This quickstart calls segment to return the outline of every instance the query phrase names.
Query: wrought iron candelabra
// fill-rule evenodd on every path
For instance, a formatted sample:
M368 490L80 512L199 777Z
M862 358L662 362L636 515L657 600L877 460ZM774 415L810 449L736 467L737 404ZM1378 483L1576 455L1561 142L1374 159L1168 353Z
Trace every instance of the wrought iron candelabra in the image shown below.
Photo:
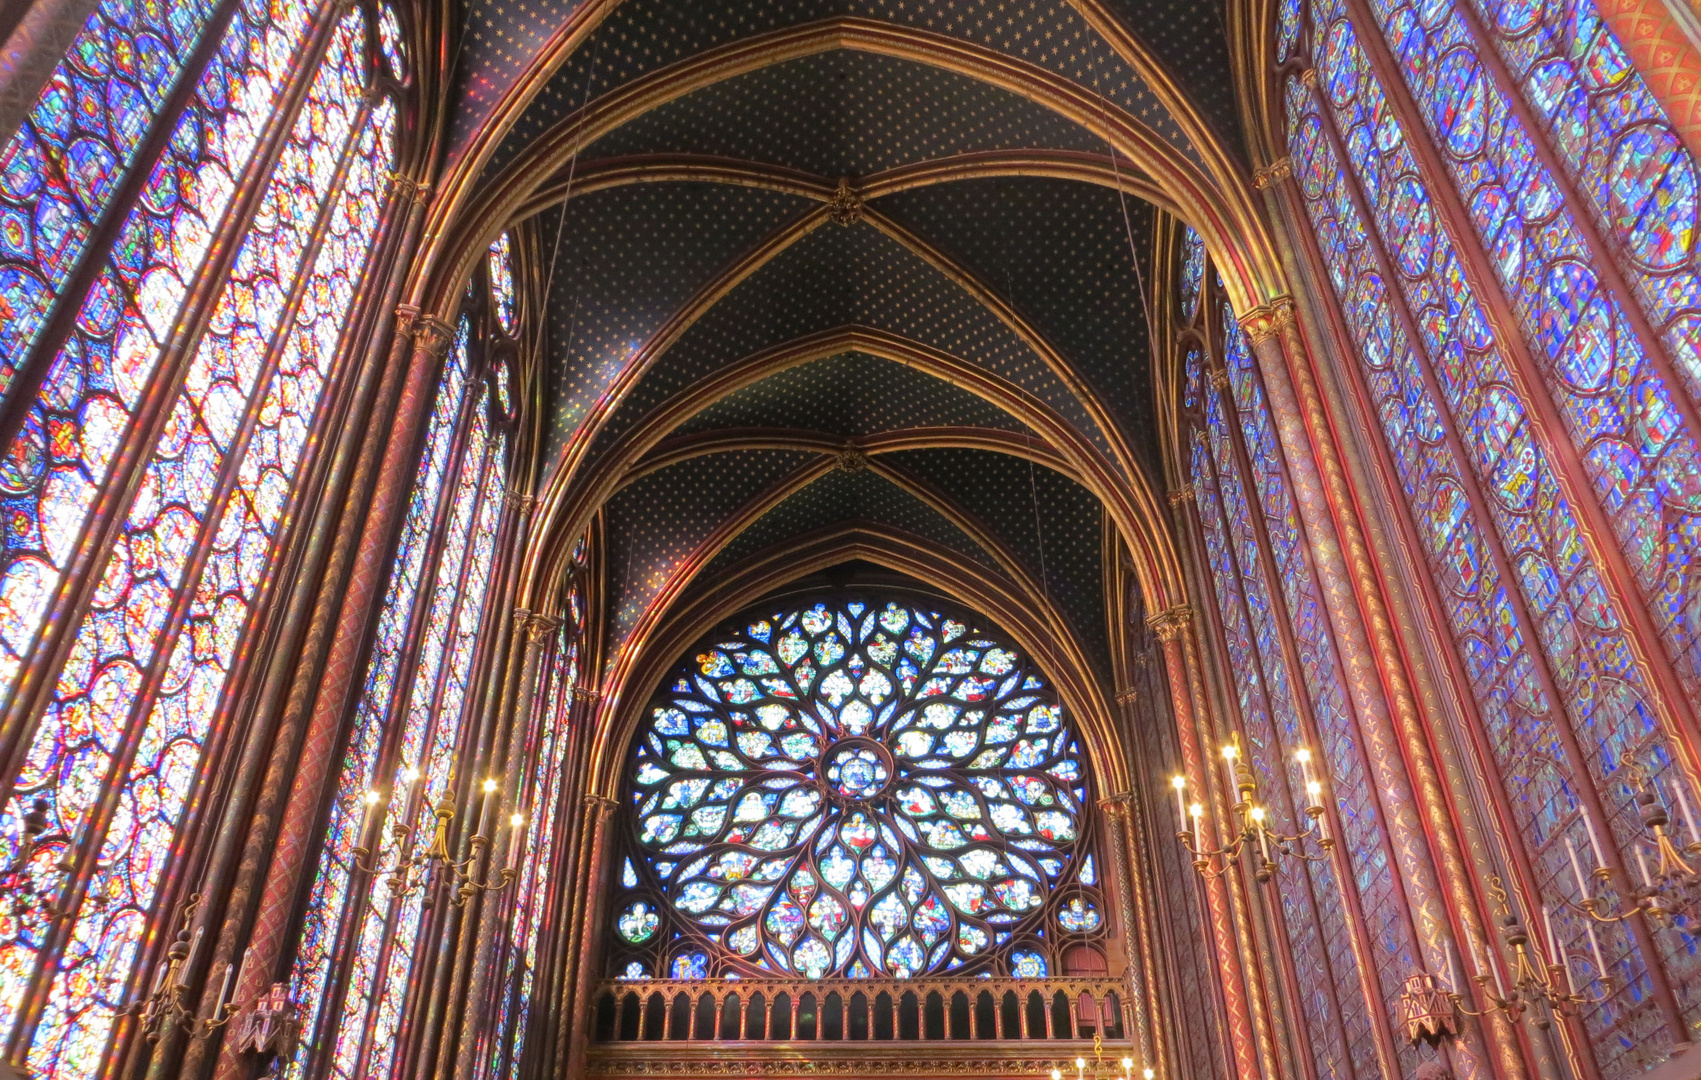
M434 818L429 842L421 849L414 832L399 814L388 830L394 852L388 857L379 849L380 831L385 814L383 793L375 789L367 791L358 844L353 850L356 869L381 879L392 894L401 895L427 887L425 902L429 907L436 890L428 888L438 875L446 875L454 887L449 899L452 905L461 906L477 894L498 892L510 886L519 876L524 817L516 812L509 817L511 831L508 863L491 875L479 876L479 866L493 839L477 831L468 839L469 853L465 859L455 859L450 847L450 833L458 812L453 798L454 778L452 773L443 793L431 810ZM486 801L494 796L499 784L492 778L482 783L482 796ZM403 775L404 786L418 781L420 773L412 768Z
M1177 838L1192 856L1195 869L1208 878L1219 877L1244 856L1251 859L1255 878L1262 884L1273 877L1276 856L1289 856L1307 861L1326 861L1334 842L1328 831L1322 797L1322 784L1312 772L1312 754L1304 747L1294 754L1303 775L1308 802L1303 811L1308 819L1303 829L1290 835L1273 829L1267 807L1260 801L1257 780L1239 744L1239 736L1221 749L1231 788L1236 792L1237 800L1231 809L1239 828L1220 848L1201 847L1203 802L1186 800L1187 779L1179 774L1171 781L1176 795L1180 824ZM1322 854L1306 852L1305 841L1314 836Z
M74 872L76 844L71 834L49 831L48 800L37 797L24 816L22 841L12 862L0 871L0 894L9 897L13 916L18 919L33 913L50 920L63 917L66 913L57 906L52 891L38 888L30 873L30 864L39 852L55 843L64 843L65 850L54 866L54 872L61 878Z
M1498 931L1512 954L1508 982L1491 951L1477 944L1474 958L1478 973L1473 976L1489 1006L1482 1010L1472 1008L1451 953L1448 958L1448 985L1442 987L1431 973L1416 973L1408 977L1400 1002L1401 1019L1412 1042L1424 1041L1433 1046L1459 1037L1459 1015L1479 1017L1500 1011L1511 1022L1528 1016L1539 1029L1548 1030L1555 1017L1575 1017L1583 1007L1599 1004L1614 992L1610 977L1606 974L1591 925L1589 935L1601 991L1593 996L1579 993L1569 958L1556 931L1550 908L1542 911L1547 943L1542 944L1507 906L1508 897L1497 876L1489 879L1490 894L1504 911Z
M1640 913L1662 926L1669 926L1678 910L1694 907L1701 894L1701 833L1680 780L1672 783L1690 840L1680 848L1671 834L1672 817L1641 768L1631 765L1624 767L1636 791L1635 800L1643 832L1630 845L1643 883L1632 887L1627 896L1614 902L1604 891L1613 876L1606 862L1595 822L1585 813L1584 818L1594 863L1592 871L1585 876L1574 844L1568 837L1566 842L1571 869L1582 899L1576 906L1594 923L1618 923ZM1595 936L1591 925L1589 931L1592 947Z

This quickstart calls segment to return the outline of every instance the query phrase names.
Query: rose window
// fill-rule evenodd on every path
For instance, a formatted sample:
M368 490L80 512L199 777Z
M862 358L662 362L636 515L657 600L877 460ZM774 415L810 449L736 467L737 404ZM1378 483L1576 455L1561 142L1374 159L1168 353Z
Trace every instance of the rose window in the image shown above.
M616 927L624 946L613 969L630 977L761 971L801 976L907 976L962 968L1014 975L1045 974L1059 941L1100 924L1092 860L1084 849L1086 782L1076 737L1049 681L1008 642L948 615L904 604L844 600L770 614L708 641L682 662L652 705L639 736L632 768L633 858L626 861Z

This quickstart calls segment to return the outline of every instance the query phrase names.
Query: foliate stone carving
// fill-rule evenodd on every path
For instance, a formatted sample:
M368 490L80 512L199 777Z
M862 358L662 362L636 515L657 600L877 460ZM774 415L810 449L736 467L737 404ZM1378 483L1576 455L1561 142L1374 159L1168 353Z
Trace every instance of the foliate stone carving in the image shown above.
M453 337L453 328L446 322L432 315L423 315L418 317L414 329L414 340L416 349L434 357L441 357Z
M868 464L867 454L860 447L848 446L835 453L835 466L838 470L850 473L856 473L865 470Z
M1162 642L1177 640L1190 622L1192 617L1191 606L1180 604L1164 610L1149 617L1147 621L1149 626Z
M1253 175L1253 185L1255 189L1262 190L1284 179L1291 178L1293 174L1291 158L1284 156L1255 171Z

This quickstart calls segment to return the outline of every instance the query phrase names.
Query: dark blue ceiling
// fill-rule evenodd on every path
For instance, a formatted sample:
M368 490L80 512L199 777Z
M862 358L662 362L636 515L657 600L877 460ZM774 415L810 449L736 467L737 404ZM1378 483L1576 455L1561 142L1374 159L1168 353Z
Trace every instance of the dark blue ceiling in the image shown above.
M669 64L708 50L777 30L839 16L868 18L949 37L1002 53L1073 81L1143 122L1182 153L1198 162L1199 153L1147 84L1064 0L753 0L732 4L691 0L625 0L539 91L497 150L489 166L500 169L553 124L595 98ZM503 69L510 81L520 70L513 63L534 54L540 24L534 9L516 5L514 18L497 10L510 0L481 0L468 11L469 53L465 66L480 82L499 83ZM1174 7L1204 25L1216 22L1215 4L1174 0ZM461 141L470 135L471 125L464 121L456 128ZM1226 84L1228 70L1215 71Z

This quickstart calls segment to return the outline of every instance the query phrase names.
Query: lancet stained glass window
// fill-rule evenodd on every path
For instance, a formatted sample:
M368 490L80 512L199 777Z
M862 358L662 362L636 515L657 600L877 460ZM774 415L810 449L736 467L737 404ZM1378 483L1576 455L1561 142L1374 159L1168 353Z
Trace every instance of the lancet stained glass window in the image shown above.
M58 671L42 673L50 690L0 825L0 861L18 856L23 813L39 804L57 841L37 846L25 870L34 896L69 904L63 937L29 904L0 912L0 1026L22 1045L31 1074L56 1079L96 1075L119 1015L137 993L138 965L169 850L201 783L208 741L228 720L224 689L275 556L274 544L304 463L321 396L337 365L357 283L375 242L393 160L396 106L388 94L370 94L365 7L320 23L327 47L314 70L299 70L314 7L281 1L239 4L162 157L149 167L147 185L110 251L88 252L99 269L77 323L47 375L31 424L5 454L7 511L3 676L7 695L30 642L48 614L74 544L95 542L84 521L104 486L121 479L111 554L98 552L88 612L67 623L70 655ZM233 255L226 279L210 283L206 329L175 371L159 365L242 170L273 124L282 141L243 230L225 235ZM164 421L152 444L141 442L137 410L146 399ZM137 456L134 476L108 477L115 452L126 441ZM293 116L272 116L294 78L306 82ZM189 18L189 7L166 5L146 11ZM31 986L43 994L38 1008L20 1012Z
M446 455L428 457L421 467L385 609L351 752L341 776L332 836L348 836L360 819L360 793L369 788L382 794L375 811L408 827L413 837L431 837L434 804L450 789L467 719L479 702L468 694L478 644L489 631L486 607L507 479L507 436L503 416L493 407L493 374L476 379L466 371L470 320L463 320L449 361L450 387L463 387L461 394L440 393L430 432L435 439L457 417L457 435ZM340 924L342 934L332 974L339 982L316 1008L340 1001L340 1011L316 1014L315 1075L360 1076L388 1074L418 952L415 946L430 916L423 889L396 894L363 883L359 894L349 887L345 860L327 860L316 888L343 899L341 909L324 913L327 928ZM387 758L376 755L381 744L392 746ZM461 788L468 784L464 768L459 772Z
M1668 333L1664 344L1639 330L1632 305L1645 304L1647 275L1658 261L1671 300L1685 306L1679 263L1692 244L1685 203L1692 166L1659 149L1651 102L1588 4L1424 4L1374 0L1362 25L1336 0L1316 0L1304 12L1310 30L1291 39L1316 57L1318 86L1286 82L1289 144L1322 259L1357 344L1365 394L1384 435L1455 635L1494 763L1506 787L1543 903L1555 903L1561 939L1578 956L1591 956L1568 858L1567 845L1590 851L1585 791L1599 792L1608 840L1638 831L1625 765L1662 778L1674 768L1649 669L1665 657L1638 653L1584 524L1595 501L1608 525L1593 542L1620 546L1631 568L1627 605L1646 604L1679 678L1693 681L1692 604L1695 445L1682 409L1685 377L1661 374L1660 349L1683 353ZM1605 964L1620 991L1583 1013L1604 1072L1643 1068L1663 1026L1639 951L1619 925L1598 928ZM1685 1010L1696 965L1693 932L1683 922L1653 939ZM1616 293L1602 267L1627 257L1641 299ZM1578 214L1594 214L1623 250L1600 251ZM1429 185L1454 184L1465 208L1455 221ZM1385 41L1397 81L1386 85L1368 52ZM1545 131L1526 126L1514 93L1553 121ZM1405 125L1395 96L1409 91L1419 123ZM1608 222L1595 195L1618 200L1624 219ZM1504 300L1510 324L1493 326L1483 309ZM1551 405L1558 421L1538 433L1530 415ZM1549 170L1540 137L1552 140L1565 173ZM1637 248L1663 230L1672 247L1662 254ZM1440 167L1426 172L1415 140L1427 140ZM1481 274L1472 269L1473 243L1486 253ZM1676 307L1652 320L1682 320Z
M201 266L306 41L312 9L305 3L246 0L237 5L215 56L202 73L161 157L152 164L140 197L125 216L111 251L87 253L99 269L85 298L66 297L81 310L55 354L32 361L48 365L41 388L17 438L0 454L0 506L7 523L0 535L0 697L9 696L86 529L89 514L111 478L110 469L138 417ZM47 165L13 160L24 178ZM0 319L0 333L25 334L25 326ZM35 338L33 329L13 344L18 358ZM50 202L43 197L37 217L52 218Z
M632 763L630 891L616 908L613 927L627 948L613 957L612 970L690 978L713 972L904 977L958 969L1022 976L1058 973L1055 945L1105 933L1105 907L1089 872L1086 766L1070 720L1046 677L1007 640L933 608L896 600L835 599L766 611L708 641L682 662L658 695L639 736Z

